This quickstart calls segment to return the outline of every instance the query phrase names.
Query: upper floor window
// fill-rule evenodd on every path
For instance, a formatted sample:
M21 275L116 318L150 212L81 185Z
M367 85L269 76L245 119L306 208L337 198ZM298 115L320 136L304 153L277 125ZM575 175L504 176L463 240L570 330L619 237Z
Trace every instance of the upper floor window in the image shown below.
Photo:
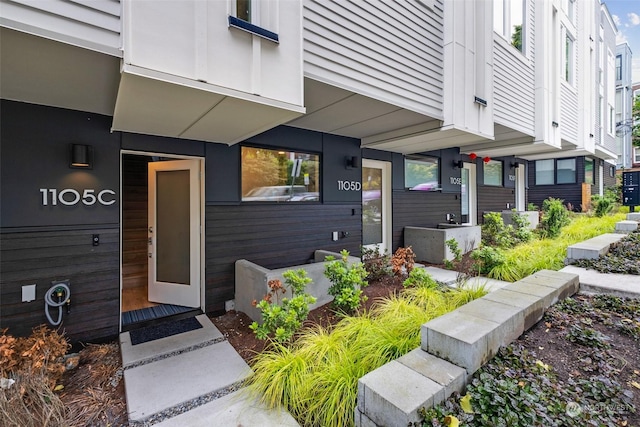
M252 14L251 16L252 8L252 0L236 0L236 17L243 20L247 22L252 22Z
M563 27L564 39L563 64L563 68L562 72L564 80L573 86L574 78L574 65L575 57L574 40L572 36L568 30Z
M484 164L483 173L484 185L497 186L503 186L503 165L502 161L491 160Z
M320 156L316 154L249 147L241 147L241 156L242 201L261 202L298 202L319 201L320 189Z
M620 55L616 55L615 62L615 70L616 80L622 80L622 56Z
M524 52L524 30L523 26L524 20L524 8L525 0L494 0L494 30L509 41L519 51Z
M405 187L411 190L431 191L440 190L439 173L439 162L438 158L432 157L412 157L414 156L405 158Z

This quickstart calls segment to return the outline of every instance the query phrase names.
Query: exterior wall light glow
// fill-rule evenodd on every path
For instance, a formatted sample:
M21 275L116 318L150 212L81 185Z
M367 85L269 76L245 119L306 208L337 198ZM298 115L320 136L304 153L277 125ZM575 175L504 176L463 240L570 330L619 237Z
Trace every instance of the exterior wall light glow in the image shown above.
M92 169L93 151L91 146L82 144L70 144L70 159L69 168L77 168Z

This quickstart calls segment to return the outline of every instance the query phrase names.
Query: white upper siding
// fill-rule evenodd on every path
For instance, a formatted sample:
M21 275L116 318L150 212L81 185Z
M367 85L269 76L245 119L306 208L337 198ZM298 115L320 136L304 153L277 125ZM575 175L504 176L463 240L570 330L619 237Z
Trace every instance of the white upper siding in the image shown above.
M9 28L103 53L121 57L121 9L120 0L0 0L0 25Z
M574 144L578 144L578 96L576 90L572 87L564 82L561 85L560 119L559 117L561 137L564 140Z
M535 50L534 38L536 29L534 19L534 1L528 1L524 21L524 54L519 51L500 35L495 32L493 45L494 63L494 114L496 124L500 124L530 135L534 135L535 105L535 79L533 61Z
M441 1L436 1L432 11L418 2L394 2L375 0L354 2L348 1L304 0L304 76L323 82L413 111L435 117L442 117L443 53L443 7Z

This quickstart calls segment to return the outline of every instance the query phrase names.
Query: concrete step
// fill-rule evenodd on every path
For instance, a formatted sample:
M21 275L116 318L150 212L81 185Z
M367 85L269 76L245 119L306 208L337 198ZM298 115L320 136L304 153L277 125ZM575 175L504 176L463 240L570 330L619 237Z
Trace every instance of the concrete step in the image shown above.
M468 378L497 352L500 346L508 344L542 318L544 311L553 303L577 292L579 283L578 276L572 273L543 270L517 282L505 286L455 310L422 325L420 348L371 372L360 379L358 385L358 402L355 412L355 422L357 427L390 426L405 426L418 421L418 410L423 407L428 408L450 396L453 391L462 391Z
M610 233L606 233L576 244L572 245L567 248L567 262L572 262L573 260L584 259L596 259L607 253L611 244L617 242L625 236L622 234Z
M640 212L631 212L627 214L626 219L628 220L632 220L638 222L640 222Z
M575 266L566 266L560 271L579 275L580 287L580 291L595 293L602 293L619 297L640 298L640 276L620 274L602 273L595 270L587 269Z
M630 220L624 220L616 223L615 228L615 232L618 233L622 233L627 234L637 230L639 225L640 224L636 221Z

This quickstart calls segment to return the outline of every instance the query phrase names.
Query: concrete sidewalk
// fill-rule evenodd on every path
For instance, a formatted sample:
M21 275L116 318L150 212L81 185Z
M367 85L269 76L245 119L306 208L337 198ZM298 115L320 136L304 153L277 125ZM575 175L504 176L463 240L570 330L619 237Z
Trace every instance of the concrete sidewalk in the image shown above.
M251 369L211 322L205 314L195 317L204 328L132 346L129 332L120 335L120 340L124 372L125 389L129 419L135 425L186 426L255 427L298 426L297 422L285 411L269 410L242 390L243 383L252 373Z

